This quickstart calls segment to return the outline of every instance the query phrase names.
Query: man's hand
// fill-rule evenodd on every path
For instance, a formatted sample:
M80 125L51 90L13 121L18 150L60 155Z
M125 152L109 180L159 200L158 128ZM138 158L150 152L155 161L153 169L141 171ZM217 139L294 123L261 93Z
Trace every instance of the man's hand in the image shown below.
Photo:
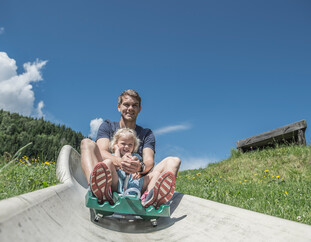
M124 172L131 174L135 173L139 171L140 171L141 167L140 160L139 162L138 157L134 156L132 156L129 152L122 157L121 168Z

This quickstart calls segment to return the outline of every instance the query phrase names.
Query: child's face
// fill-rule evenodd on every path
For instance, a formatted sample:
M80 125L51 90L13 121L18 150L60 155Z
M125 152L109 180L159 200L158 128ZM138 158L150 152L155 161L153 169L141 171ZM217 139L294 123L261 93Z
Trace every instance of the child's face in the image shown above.
M122 136L118 139L117 144L119 150L122 157L125 153L132 153L134 149L135 143L133 137L127 136Z

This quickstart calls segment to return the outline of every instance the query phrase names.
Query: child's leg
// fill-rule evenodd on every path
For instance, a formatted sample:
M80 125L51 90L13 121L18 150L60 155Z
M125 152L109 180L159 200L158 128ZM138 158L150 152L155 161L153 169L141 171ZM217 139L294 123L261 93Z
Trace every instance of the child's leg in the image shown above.
M133 174L128 175L130 176L129 178L128 189L132 188L136 188L140 193L142 193L143 181L145 179L141 178L135 179L133 178ZM133 192L133 191L128 194L132 195L137 195L137 192Z

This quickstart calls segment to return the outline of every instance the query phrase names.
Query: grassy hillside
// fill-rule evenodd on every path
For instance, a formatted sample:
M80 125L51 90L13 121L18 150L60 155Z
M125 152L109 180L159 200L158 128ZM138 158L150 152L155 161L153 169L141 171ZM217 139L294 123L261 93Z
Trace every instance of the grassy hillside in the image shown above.
M242 154L233 149L230 158L219 163L211 164L206 169L191 170L179 172L177 179L177 191L183 193L263 213L311 225L311 147L289 146L250 152ZM46 161L40 158L31 158L24 156L16 158L9 164L5 159L0 157L0 199L7 198L56 184L58 183L56 176L56 167L55 162Z
M233 150L230 158L221 162L215 164L211 164L205 169L192 170L179 172L177 179L177 191L199 197L271 215L311 225L311 147L290 146L243 153Z

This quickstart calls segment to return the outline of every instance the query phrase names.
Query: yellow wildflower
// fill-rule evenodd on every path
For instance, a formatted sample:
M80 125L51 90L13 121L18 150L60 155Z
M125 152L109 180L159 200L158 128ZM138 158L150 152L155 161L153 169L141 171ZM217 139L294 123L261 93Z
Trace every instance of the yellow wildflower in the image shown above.
M197 176L201 175L200 171L198 174L197 172Z
M44 164L49 165L50 163L49 162L45 162Z
M288 194L287 191L283 192L287 195Z
M277 179L281 178L279 177L281 176L276 176Z
M263 171L266 173L267 173L270 171L268 170Z

